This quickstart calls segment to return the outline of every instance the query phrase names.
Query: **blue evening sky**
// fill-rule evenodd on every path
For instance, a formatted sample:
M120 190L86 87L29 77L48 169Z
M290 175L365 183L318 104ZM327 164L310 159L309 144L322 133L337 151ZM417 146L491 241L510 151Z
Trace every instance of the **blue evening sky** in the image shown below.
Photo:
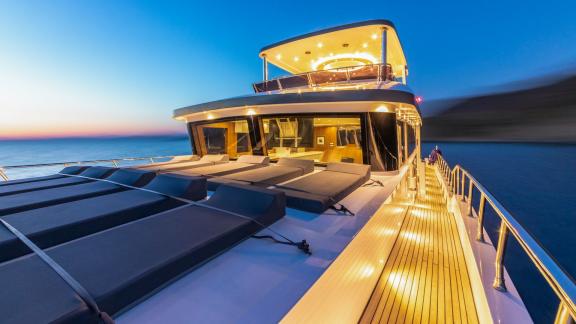
M157 133L183 129L182 125L171 120L172 109L179 107L251 92L251 83L261 78L261 64L257 54L263 46L289 37L336 25L377 18L389 19L395 23L406 54L410 70L409 85L426 100L467 95L504 83L540 76L572 68L576 62L576 0L523 1L174 1L130 1L86 0L62 1L0 0L0 138L30 134L57 136L80 134Z

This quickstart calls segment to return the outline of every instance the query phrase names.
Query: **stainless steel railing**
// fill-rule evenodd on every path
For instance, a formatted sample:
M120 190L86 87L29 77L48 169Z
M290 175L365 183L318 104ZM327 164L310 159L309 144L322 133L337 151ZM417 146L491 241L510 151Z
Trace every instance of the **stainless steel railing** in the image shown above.
M500 291L506 291L506 286L504 280L504 260L508 238L511 233L558 297L560 301L555 323L573 323L576 318L576 283L532 236L524 228L496 198L466 170L459 165L451 168L440 155L436 165L443 177L450 194L467 203L467 212L469 216L477 215L478 229L475 237L479 242L484 242L484 217L487 203L495 212L501 221L499 232L495 263L496 273L493 284L494 288ZM472 202L474 187L478 190L480 197L478 209L474 209Z
M152 157L140 157L118 158L113 159L93 160L79 161L63 162L59 162L38 164L20 165L16 165L0 166L0 178L2 181L6 181L10 180L6 172L6 171L12 169L22 169L35 168L57 166L67 166L83 164L106 163L111 163L115 168L119 166L120 162L129 161L149 161L150 163L154 163L160 159L166 159L176 157L174 156L156 156Z
M369 64L369 65L346 67L324 70L313 71L299 74L285 76L253 84L254 91L257 93L262 92L282 90L291 88L310 87L326 85L356 82L379 81L394 80L395 78L390 64Z

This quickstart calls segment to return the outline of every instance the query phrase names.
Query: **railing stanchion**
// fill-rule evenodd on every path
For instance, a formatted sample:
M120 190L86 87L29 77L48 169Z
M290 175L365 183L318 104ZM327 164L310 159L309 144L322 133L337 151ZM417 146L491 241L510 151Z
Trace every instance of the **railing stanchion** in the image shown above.
M484 242L484 237L483 228L484 218L485 208L486 198L484 194L481 194L478 213L478 224L476 240L480 242Z
M561 301L558 309L554 324L575 324L576 322L574 318L571 315L568 308L565 304L565 303Z
M463 169L460 169L461 173L461 195L460 200L463 201L464 201L465 195L465 178L466 180L465 174Z
M0 178L4 180L2 181L9 181L9 179L3 168L0 168Z
M467 213L469 216L473 216L472 209L472 198L473 186L473 182L469 177L469 184L467 202Z
M497 249L496 254L495 265L496 271L493 286L496 290L504 292L507 291L505 284L504 273L505 269L504 264L504 260L509 231L507 225L503 219L501 222L499 233Z

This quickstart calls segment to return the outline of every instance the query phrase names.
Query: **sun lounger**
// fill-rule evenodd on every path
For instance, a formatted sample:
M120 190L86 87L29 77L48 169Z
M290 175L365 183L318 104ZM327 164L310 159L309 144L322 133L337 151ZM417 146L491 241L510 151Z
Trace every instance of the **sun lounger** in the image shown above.
M262 229L255 221L267 226L284 216L285 199L282 192L248 186L232 185L222 185L206 204L219 209L188 205L122 225L50 248L44 251L83 286L95 300L102 311L113 315L175 279L193 268L228 249ZM93 311L89 310L65 282L34 253L26 256L0 264L0 312L4 323L95 323L98 319Z
M37 209L30 210L1 217L5 221L9 223L35 242L41 248L46 248L125 223L152 215L185 204L173 197L196 201L206 197L206 178L196 177L185 177L174 175L159 175L143 188L155 191L163 194L140 190L129 190ZM0 263L21 256L30 252L26 246L4 227L0 226Z
M325 170L312 174L278 186L276 187L285 192L287 197L287 206L297 209L318 213L322 213L361 186L370 179L370 166L366 165L347 163L329 163Z
M281 158L273 165L255 169L212 178L208 179L208 189L212 191L217 189L215 188L224 183L238 183L249 184L261 187L266 187L290 180L311 172L314 170L314 160L307 160L291 158Z
M146 164L142 165L132 166L129 168L142 169L152 169L163 166L172 165L180 163L190 162L197 161L200 159L197 155L186 155L182 156L176 156L169 160L170 161L161 162Z
M0 186L0 196L9 195L45 189L55 188L94 181L89 179L77 177L67 177L66 174L75 174L73 173L66 173L66 169L62 170L58 176L50 179L46 179L38 181L20 183L7 186ZM79 174L82 176L101 179L109 176L116 170L115 168L99 167L87 167Z
M205 155L200 159L196 161L187 161L177 162L172 164L144 167L138 169L160 172L166 172L184 169L196 168L210 166L222 163L225 163L229 161L229 156L225 154L223 155Z
M55 188L39 190L17 194L9 195L0 197L0 216L9 214L58 204L120 191L126 190L126 188L119 185L103 181L94 181L92 182L78 184ZM154 173L139 170L119 169L106 179L108 180L132 186L142 186L148 183L155 175ZM92 167L85 171L81 174L88 176L92 174L89 170L94 169L98 170L106 167Z
M66 177L62 174L74 174L72 175L78 174L88 168L88 166L70 166L66 167L57 174L45 176L20 179L15 180L3 181L0 182L0 187L18 184L41 181L63 178Z
M202 167L197 167L189 169L173 170L169 171L177 174L188 175L203 175L208 177L223 176L229 174L250 170L267 166L269 165L269 157L263 156L243 155L235 161L231 162ZM166 170L162 170L163 173Z

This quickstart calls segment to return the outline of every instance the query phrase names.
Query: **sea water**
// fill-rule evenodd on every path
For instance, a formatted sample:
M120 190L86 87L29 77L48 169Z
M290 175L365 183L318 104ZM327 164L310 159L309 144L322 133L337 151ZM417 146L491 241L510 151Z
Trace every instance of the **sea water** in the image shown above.
M424 143L422 155L428 155L434 145L438 145L449 165L459 164L466 169L498 199L502 204L520 223L557 261L573 278L576 273L576 145L497 143ZM558 299L546 284L514 238L510 237L504 263L536 323L553 322L558 305ZM486 219L489 235L493 242L497 242L497 231L500 221L493 212L489 212ZM472 200L478 207L478 197Z
M100 138L59 139L41 140L22 140L0 141L0 167L5 166L63 162L115 159L138 157L150 157L183 155L190 154L192 148L186 136L164 136L161 137ZM61 170L63 166L22 169L9 169L5 171L11 179L15 179L48 174ZM120 166L142 163L149 163L149 160L130 162L120 162ZM109 162L100 165L113 166Z

